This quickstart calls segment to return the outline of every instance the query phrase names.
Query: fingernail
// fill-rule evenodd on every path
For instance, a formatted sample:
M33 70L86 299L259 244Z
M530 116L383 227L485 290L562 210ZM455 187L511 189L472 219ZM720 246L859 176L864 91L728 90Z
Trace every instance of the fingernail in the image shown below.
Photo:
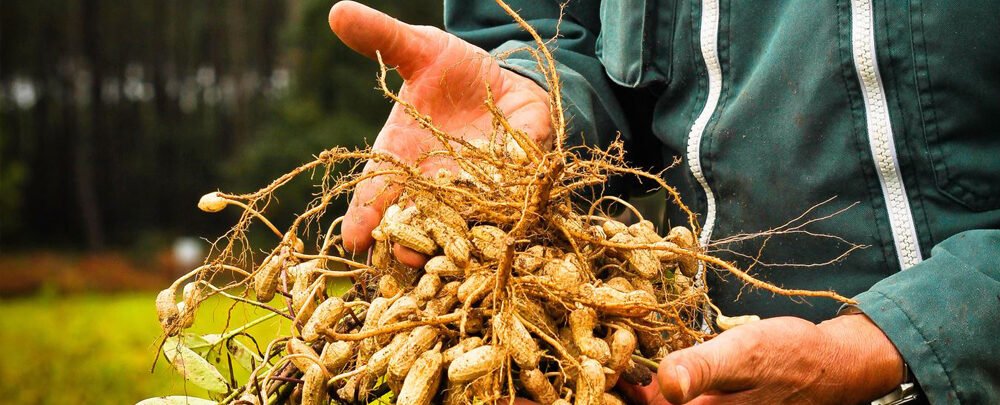
M682 394L683 399L687 399L688 395L688 391L690 386L690 375L688 371L685 367L681 365L677 365L675 368L675 372L677 377L677 382Z

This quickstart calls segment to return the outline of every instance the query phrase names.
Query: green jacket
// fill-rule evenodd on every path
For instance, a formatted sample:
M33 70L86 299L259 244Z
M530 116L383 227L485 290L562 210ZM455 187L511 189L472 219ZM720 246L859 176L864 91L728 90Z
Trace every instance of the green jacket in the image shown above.
M682 156L684 164L664 174L699 214L716 253L747 266L748 260L727 252L756 255L764 240L768 242L754 275L786 288L831 289L854 298L897 346L932 403L1000 403L1000 205L1000 136L993 124L1000 115L1000 24L996 23L1000 4L986 0L954 2L917 0L897 2L862 0L814 1L762 1L570 0L560 25L560 1L507 0L545 38L560 37L553 44L560 67L572 130L591 144L605 145L618 132L625 138L633 164L655 170ZM790 299L748 289L725 274L710 273L707 280L713 300L728 314L793 315L816 321L833 317L839 305L829 300ZM486 49L501 52L525 46L530 40L492 1L446 1L445 20L447 30ZM778 236L738 242L733 236L775 229L831 197L803 220L832 216ZM538 79L534 64L523 53L508 56L505 66ZM845 241L868 246L836 261L849 246ZM813 268L791 265L827 263Z

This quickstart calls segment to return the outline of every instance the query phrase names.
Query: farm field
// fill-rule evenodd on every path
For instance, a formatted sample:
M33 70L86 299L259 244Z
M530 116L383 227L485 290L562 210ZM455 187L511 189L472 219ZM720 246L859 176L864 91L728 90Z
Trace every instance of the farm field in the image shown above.
M163 395L184 395L205 396L203 390L188 384L161 358L152 374L150 370L159 343L160 331L153 304L156 291L110 294L91 294L64 296L48 296L44 294L23 298L0 299L0 347L4 348L0 363L0 402L14 404L57 404L76 403L99 404L131 404L145 398ZM192 331L204 333L219 333L226 324L228 301L212 299L204 304ZM287 326L274 318L250 330L255 336L264 337L272 336ZM231 324L235 326L265 314L263 310L240 307L233 312Z

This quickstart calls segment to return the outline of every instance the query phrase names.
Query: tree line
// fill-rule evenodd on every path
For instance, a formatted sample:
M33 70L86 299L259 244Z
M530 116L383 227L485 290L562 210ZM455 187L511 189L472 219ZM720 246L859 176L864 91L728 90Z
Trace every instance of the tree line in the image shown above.
M216 236L233 217L205 216L194 207L199 195L219 188L239 192L253 190L324 149L336 145L355 146L371 140L391 107L373 90L376 65L345 48L329 31L325 18L332 2L313 0L262 0L248 1L150 0L131 2L99 0L0 1L0 248L46 248L97 249L129 246L143 240L185 235ZM426 24L440 24L440 2L398 2L383 0L367 2L405 20ZM311 199L309 184L293 185L274 214L279 222Z

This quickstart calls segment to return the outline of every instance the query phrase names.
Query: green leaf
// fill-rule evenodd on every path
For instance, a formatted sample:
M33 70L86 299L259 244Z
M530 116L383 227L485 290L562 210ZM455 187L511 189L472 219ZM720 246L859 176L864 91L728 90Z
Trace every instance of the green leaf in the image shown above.
M210 335L200 336L189 333L180 333L179 336L183 345L191 349L203 357L204 357L211 347L218 343L219 340L216 337L213 341L212 337L217 335ZM168 345L171 339L176 339L172 337L168 339Z
M172 337L165 342L163 350L164 354L177 371L188 381L211 392L224 393L229 390L227 382L218 370L196 352L184 344L181 339L176 339Z
M392 404L395 399L395 395L391 390L381 397L376 399L367 405L385 405Z
M162 397L150 398L139 402L135 405L217 405L219 402L194 397L182 396L166 396Z
M255 367L263 363L263 359L259 355L237 339L234 338L227 341L227 348L235 361L243 368L252 372Z

